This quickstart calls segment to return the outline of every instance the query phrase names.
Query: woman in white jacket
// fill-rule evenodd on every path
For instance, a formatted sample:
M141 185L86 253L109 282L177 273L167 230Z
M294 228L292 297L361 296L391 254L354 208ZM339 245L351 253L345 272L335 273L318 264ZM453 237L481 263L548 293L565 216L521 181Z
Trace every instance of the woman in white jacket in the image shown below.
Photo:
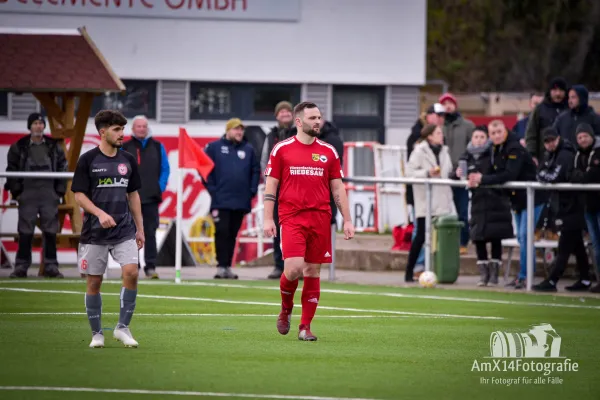
M407 176L417 178L431 178L446 179L450 177L453 167L448 148L444 143L443 131L440 127L430 124L422 128L420 141L416 144L408 162L407 171ZM414 282L413 273L414 267L425 240L426 197L424 184L414 184L413 189L417 233L411 245L406 268L405 282ZM453 199L452 186L432 185L432 217L451 214L457 215Z

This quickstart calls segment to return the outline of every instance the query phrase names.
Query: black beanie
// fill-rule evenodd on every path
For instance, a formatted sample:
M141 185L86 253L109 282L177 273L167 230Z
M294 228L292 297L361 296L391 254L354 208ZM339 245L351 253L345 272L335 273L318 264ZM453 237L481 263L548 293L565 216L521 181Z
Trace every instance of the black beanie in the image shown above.
M581 123L577 126L576 131L576 135L580 133L587 133L591 136L594 137L595 135L595 133L593 129L590 124L586 123Z
M44 118L42 114L38 113L33 113L29 115L27 122L27 129L30 130L31 130L31 125L36 121L41 121L44 125L44 127L46 127L46 123Z
M551 80L550 85L550 90L557 88L561 89L566 92L568 91L568 85L565 79L561 77L556 77Z

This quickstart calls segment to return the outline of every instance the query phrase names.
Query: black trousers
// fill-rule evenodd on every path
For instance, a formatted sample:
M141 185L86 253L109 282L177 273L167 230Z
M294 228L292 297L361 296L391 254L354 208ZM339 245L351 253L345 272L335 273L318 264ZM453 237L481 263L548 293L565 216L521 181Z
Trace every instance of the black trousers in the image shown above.
M219 209L217 216L213 216L213 220L215 224L215 240L216 256L219 267L231 267L234 253L237 236L246 212L242 210Z
M500 261L502 257L502 244L500 239L495 239L488 241L474 241L476 247L477 259L479 261L487 261L488 259L487 242L491 243L491 259Z
M285 270L284 269L284 262L282 254L280 239L280 227L278 211L278 201L275 201L274 205L274 209L273 213L274 221L277 231L277 235L273 239L273 254L274 258L275 268L281 271Z
M419 254L424 244L425 240L425 217L421 217L416 219L416 226L417 232L415 237L412 241L408 257L408 262L406 267L405 276L405 281L413 281L413 273L415 265L418 259Z
M589 280L589 262L581 230L563 230L560 235L558 245L558 252L554 267L550 274L549 279L556 283L565 271L570 255L574 254L576 258L577 267L579 271L581 280Z
M154 269L156 268L157 249L156 236L156 232L159 226L159 203L153 202L155 203L150 203L142 204L143 227L145 239L144 251L145 261L145 270Z

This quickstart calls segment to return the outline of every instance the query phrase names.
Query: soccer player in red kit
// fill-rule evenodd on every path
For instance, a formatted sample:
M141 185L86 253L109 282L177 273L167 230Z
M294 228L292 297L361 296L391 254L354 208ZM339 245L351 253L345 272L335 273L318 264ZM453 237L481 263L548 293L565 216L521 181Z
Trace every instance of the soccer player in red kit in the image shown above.
M320 132L321 113L314 103L304 102L294 107L294 119L298 132L296 136L280 142L274 146L265 173L267 178L264 199L264 233L268 238L279 234L284 262L284 271L280 280L280 289L282 300L282 308L277 321L277 328L280 334L285 335L289 333L295 292L298 286L298 278L304 276L304 281L301 300L302 308L298 339L306 341L316 341L317 337L310 331L310 324L315 314L320 296L320 266L324 263L331 263L333 250L331 246L331 219L330 190L344 220L343 227L346 241L354 236L354 228L351 219L346 191L342 181L343 173L341 169L339 156L334 147L318 139ZM273 218L273 210L278 188L279 188L279 207L280 231L278 234Z

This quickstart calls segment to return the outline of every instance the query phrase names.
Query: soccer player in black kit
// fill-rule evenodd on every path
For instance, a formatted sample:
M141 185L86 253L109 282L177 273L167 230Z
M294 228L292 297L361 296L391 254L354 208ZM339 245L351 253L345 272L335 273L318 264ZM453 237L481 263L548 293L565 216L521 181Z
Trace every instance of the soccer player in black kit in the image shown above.
M104 347L104 338L101 322L102 301L100 291L103 275L106 271L109 253L122 268L123 284L120 296L120 312L119 321L113 332L114 338L128 347L137 347L138 343L133 337L129 329L136 303L138 272L138 252L145 243L140 199L137 190L142 186L136 161L132 155L120 149L123 143L124 130L127 120L120 112L109 110L104 110L95 115L95 125L101 138L100 145L82 155L78 161L71 188L75 195L75 201L85 210L78 254L78 265L80 273L87 275L87 288L85 298L85 306L92 333L92 340L89 346L93 348Z

